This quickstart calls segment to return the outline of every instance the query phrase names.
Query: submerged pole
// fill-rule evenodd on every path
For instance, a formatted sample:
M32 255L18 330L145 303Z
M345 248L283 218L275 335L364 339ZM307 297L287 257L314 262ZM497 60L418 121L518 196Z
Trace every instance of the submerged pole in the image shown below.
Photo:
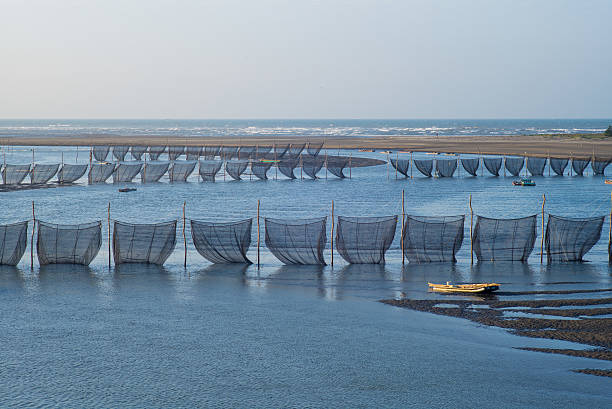
M333 250L334 242L334 202L332 199L331 206L331 265L333 268L334 260L334 248Z
M31 256L31 270L33 270L33 265L34 239L34 235L36 226L35 207L34 201L32 201L32 213L33 223L31 237L31 252L30 250Z
M405 193L403 189L402 191L402 218L400 242L401 246L402 256L402 264L405 264L404 241L404 236L405 230L404 232L405 218L405 214L404 199Z
M108 263L109 269L111 266L111 229L110 208L110 202L108 202L107 215L108 238Z
M34 182L34 177L35 176L34 169L34 164L35 160L34 155L34 148L32 148L32 161L31 178L31 184L35 183Z
M469 198L470 218L470 249L471 259L471 263L472 265L474 261L473 252L473 216L472 199L472 195L470 194Z
M400 151L396 152L396 158L395 175L395 176L396 181L398 177L397 173L397 169L399 158L399 152Z
M352 153L351 151L349 158L349 179L352 179Z
M411 180L413 177L413 170L412 172L413 166L413 154L411 150L410 155L410 174Z
M90 147L89 158L89 170L88 179L88 183L91 184L91 178L92 160L92 147Z
M541 265L543 262L544 236L545 235L544 228L544 219L545 215L544 213L546 198L545 194L542 195L543 199L541 213L542 220L541 221L541 243L540 260Z
M257 264L258 270L260 267L260 201L258 198L257 205Z
M387 180L389 180L389 168L390 154L388 150L387 153L387 167L386 165L387 171Z
M187 253L186 232L186 214L185 216L186 201L184 201L183 206L183 225L182 230L184 242L184 268L186 268L187 264Z

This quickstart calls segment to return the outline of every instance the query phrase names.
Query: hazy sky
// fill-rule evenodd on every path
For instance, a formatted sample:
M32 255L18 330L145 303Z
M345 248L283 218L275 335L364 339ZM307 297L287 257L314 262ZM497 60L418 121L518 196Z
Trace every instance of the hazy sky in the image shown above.
M133 0L128 1L0 0L0 118L389 118L612 117L612 0L461 1L361 0L344 1L260 0L181 1Z

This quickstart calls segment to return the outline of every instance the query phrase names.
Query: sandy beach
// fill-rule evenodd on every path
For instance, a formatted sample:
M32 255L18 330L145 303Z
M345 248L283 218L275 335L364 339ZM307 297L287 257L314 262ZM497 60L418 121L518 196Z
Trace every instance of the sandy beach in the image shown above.
M360 149L393 150L429 152L504 155L523 155L545 157L549 156L572 157L612 157L612 139L591 139L571 137L529 136L519 136L379 136L352 138L324 137L307 139L312 143L323 142L328 150L339 149ZM60 136L20 137L3 138L0 142L4 145L23 146L76 146L105 145L183 145L187 146L214 145L236 146L285 144L305 140L299 137L237 137L233 138L201 137L132 136L122 136L103 134L64 137Z

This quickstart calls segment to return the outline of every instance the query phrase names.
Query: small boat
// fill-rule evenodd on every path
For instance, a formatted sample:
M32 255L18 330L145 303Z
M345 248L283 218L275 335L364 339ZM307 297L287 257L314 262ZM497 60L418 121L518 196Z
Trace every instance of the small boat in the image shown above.
M496 283L483 283L465 284L453 285L448 282L445 284L440 284L428 283L430 290L434 292L445 293L486 293L495 291L499 289L500 285Z
M536 186L536 184L533 180L525 178L523 178L519 180L515 180L511 183L515 186Z
M612 185L612 179L605 179L604 183L607 184L608 184Z
M134 188L121 188L117 190L120 192L130 192L135 191L138 189Z

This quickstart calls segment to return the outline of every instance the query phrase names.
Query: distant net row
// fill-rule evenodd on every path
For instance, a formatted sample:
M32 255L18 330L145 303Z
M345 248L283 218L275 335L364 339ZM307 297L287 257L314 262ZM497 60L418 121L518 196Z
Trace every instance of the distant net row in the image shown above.
M537 236L537 215L513 219L496 219L477 216L474 226L470 226L470 247L479 262L526 262L533 251ZM443 217L405 216L401 231L401 247L404 257L411 263L456 262L456 255L464 241L464 215ZM333 247L346 262L353 264L381 264L395 237L398 215L378 217L336 217L331 227L332 247L331 259L333 264ZM263 218L265 244L271 253L284 264L325 265L324 252L327 242L327 217L305 219L285 219ZM61 225L35 220L37 229L36 252L40 265L64 263L89 265L99 252L102 244L102 221L75 225ZM117 221L113 221L112 252L115 264L132 263L145 263L162 265L174 251L177 241L177 220L152 224L133 224ZM191 236L197 252L211 263L253 263L246 255L251 246L253 218L223 223L190 220ZM548 263L582 261L585 254L600 240L604 217L582 218L571 218L549 215L542 245L545 250ZM18 223L0 226L0 264L17 265L22 258L27 248L29 220ZM257 256L259 261L259 223L257 223ZM185 240L185 263L187 259L187 244Z
M525 157L490 157L486 156L481 158L428 159L409 159L389 158L389 162L398 174L408 177L413 175L413 167L424 176L453 177L460 165L468 175L477 176L480 168L481 177L485 168L490 175L499 176L501 171L506 172L513 176L519 176L524 169L534 176L543 176L547 165L549 176L552 172L560 176L567 174L583 175L590 163L593 174L598 175L603 175L607 166L611 163L612 159L592 158L553 158Z
M36 164L32 166L28 164L7 164L2 167L2 180L5 185L17 185L25 182L26 177L30 175L30 184L45 184L51 181L57 174L57 183L72 183L80 179L88 172L88 183L104 183L112 177L113 182L131 182L139 176L141 182L146 183L156 182L166 175L170 181L185 181L196 169L202 181L214 181L219 173L223 170L231 179L241 180L243 175L249 171L248 175L264 180L268 179L268 171L274 166L281 174L290 179L296 179L295 169L300 169L302 175L314 179L318 178L323 168L336 177L345 178L345 168L350 167L351 158L343 157L327 157L301 156L296 159L268 160L210 160L159 162L130 162L78 164Z

